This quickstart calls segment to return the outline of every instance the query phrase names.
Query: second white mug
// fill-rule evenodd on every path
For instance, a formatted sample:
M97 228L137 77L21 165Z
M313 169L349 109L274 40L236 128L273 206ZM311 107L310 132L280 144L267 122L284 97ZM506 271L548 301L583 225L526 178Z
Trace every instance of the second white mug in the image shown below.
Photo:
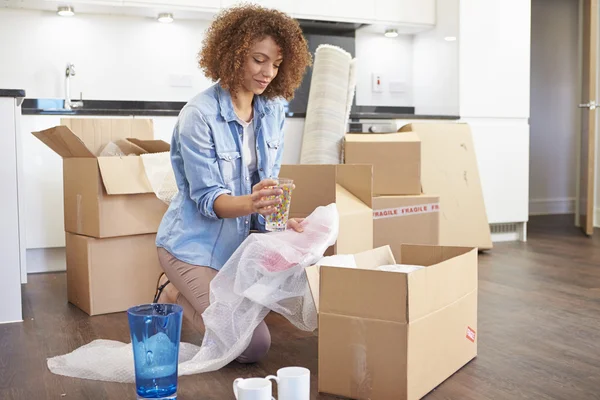
M273 380L277 383L278 400L310 400L310 370L300 367L287 367L277 370L277 376L270 375L265 378Z

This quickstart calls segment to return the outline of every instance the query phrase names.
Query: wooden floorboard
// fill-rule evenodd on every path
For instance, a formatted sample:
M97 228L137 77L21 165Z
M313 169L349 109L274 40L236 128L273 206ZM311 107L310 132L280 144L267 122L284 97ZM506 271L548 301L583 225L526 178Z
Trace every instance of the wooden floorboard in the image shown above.
M600 231L592 238L585 237L574 227L572 216L533 217L529 225L528 243L496 243L494 250L479 255L478 357L464 367L426 396L426 400L581 399L600 399ZM135 399L133 385L82 380L53 375L47 370L45 358L66 353L97 338L129 341L126 317L124 313L90 317L66 301L66 281L64 273L30 275L28 284L23 287L24 323L0 325L0 399ZM234 363L214 373L182 377L180 381L179 399L232 399L231 384L236 377L264 376L273 373L281 366L294 365L305 366L313 372L313 399L330 399L335 397L316 394L317 338L315 334L298 331L280 317L272 315L267 320L272 332L273 344L267 360L255 365L245 366ZM186 325L182 334L183 341L199 344L202 338Z

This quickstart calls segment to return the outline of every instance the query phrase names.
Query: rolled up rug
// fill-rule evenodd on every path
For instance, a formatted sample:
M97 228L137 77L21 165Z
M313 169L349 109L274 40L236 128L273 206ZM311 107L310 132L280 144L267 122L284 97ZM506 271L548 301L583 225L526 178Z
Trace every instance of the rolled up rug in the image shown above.
M346 51L336 46L324 44L318 47L315 53L314 64L308 101L301 153L301 164L339 164L343 162L342 150L343 138L346 133L348 120L356 86L355 59Z

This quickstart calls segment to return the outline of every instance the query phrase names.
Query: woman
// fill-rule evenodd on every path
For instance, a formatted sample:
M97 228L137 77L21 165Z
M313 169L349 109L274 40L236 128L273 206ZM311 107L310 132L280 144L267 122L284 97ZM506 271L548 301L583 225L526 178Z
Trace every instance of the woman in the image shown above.
M283 150L284 108L280 98L291 99L311 61L306 41L297 22L279 11L248 5L224 10L210 26L198 57L199 65L207 77L219 82L196 96L182 109L174 130L171 146L171 159L179 191L171 203L159 227L156 243L160 262L166 276L161 277L157 301L179 303L184 309L184 315L200 332L205 331L201 315L209 304L209 284L219 270L252 230L264 231L266 215L272 213L279 200L267 200L269 196L281 194L281 190L272 188L279 173ZM255 330L250 345L237 360L243 363L257 362L268 352L272 340L264 320ZM301 220L290 219L288 227L301 233Z

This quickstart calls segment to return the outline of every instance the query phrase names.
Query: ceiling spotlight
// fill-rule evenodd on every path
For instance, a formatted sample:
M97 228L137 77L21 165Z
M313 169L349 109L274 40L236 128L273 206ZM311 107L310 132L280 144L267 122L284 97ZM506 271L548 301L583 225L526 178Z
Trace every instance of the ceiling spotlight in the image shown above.
M170 13L160 13L158 16L158 21L162 23L169 23L173 22L174 19L172 14Z
M58 6L57 14L60 16L66 17L70 17L75 15L73 7L69 6L60 6L59 8Z
M452 42L457 40L458 39L454 36L448 36L444 38L445 41Z
M398 36L398 33L396 29L387 29L384 34L386 38L387 37L390 38L394 38Z

